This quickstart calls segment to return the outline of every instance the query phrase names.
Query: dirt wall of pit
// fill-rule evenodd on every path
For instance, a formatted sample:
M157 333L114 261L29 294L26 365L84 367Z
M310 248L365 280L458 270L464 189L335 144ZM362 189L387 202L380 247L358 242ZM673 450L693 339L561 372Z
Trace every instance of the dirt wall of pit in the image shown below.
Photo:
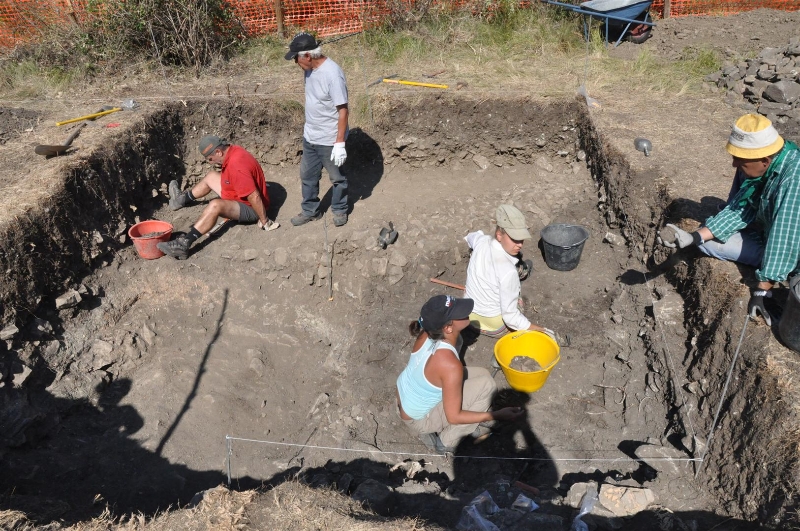
M587 114L581 124L581 139L594 175L600 185L599 204L610 227L618 226L626 237L632 256L651 257L648 266L657 274L666 274L685 301L685 325L689 335L683 359L686 383L680 391L672 386L667 390L673 404L681 404L679 391L688 397L686 404L692 419L686 420L687 411L672 411L673 423L686 434L696 433L697 440L684 439L686 449L696 457L702 456L733 358L741 336L749 293L741 278L749 272L739 270L735 265L693 255L671 257L655 245L656 231L665 223L681 219L680 207L672 208L674 199L658 184L660 176L636 172L593 125ZM795 404L799 403L791 381L799 366L795 354L780 345L768 327L750 322L742 342L716 429L698 479L732 515L774 526L797 520L797 504L795 497L800 481L797 444L800 422Z

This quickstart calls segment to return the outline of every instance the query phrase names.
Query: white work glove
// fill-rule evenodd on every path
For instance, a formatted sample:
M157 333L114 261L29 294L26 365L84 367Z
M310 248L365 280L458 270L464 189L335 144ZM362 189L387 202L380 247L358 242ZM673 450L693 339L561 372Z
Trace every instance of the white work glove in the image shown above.
M273 221L268 218L265 224L260 221L259 220L257 224L258 228L263 230L268 231L274 230L280 227L280 225L277 221Z
M337 167L341 167L345 163L347 156L344 142L339 142L334 144L331 155L331 159Z
M682 249L691 245L696 242L693 235L679 228L673 224L667 224L665 228L670 229L674 232L674 237L670 237L667 233L669 231L662 231L658 238L660 243L667 247L672 248L678 247Z
M765 300L771 298L772 298L772 290L761 290L755 289L752 293L751 297L748 303L748 312L751 319L755 320L759 314L761 315L768 327L772 325L772 316L765 306Z

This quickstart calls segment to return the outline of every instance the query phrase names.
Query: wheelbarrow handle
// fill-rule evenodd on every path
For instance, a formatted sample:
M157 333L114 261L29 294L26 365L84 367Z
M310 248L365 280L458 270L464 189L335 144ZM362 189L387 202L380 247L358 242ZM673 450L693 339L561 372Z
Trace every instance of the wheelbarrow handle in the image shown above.
M405 85L426 87L430 88L447 89L449 85L426 83L409 81L403 80L399 80L384 78L382 81L385 83L390 83L401 84Z

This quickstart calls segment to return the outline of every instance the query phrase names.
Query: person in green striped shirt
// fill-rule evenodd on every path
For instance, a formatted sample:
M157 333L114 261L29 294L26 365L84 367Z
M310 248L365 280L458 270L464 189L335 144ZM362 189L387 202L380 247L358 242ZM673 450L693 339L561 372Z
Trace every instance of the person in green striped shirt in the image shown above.
M684 248L694 244L706 255L755 267L757 283L753 288L748 306L750 317L755 318L760 314L769 326L773 323L764 301L772 297L771 289L778 283L797 273L800 267L800 150L796 144L781 137L768 118L755 114L746 114L734 123L726 148L733 159L732 165L737 170L731 195L727 204L718 214L707 219L704 226L691 234L670 223L661 235L662 243L667 246Z

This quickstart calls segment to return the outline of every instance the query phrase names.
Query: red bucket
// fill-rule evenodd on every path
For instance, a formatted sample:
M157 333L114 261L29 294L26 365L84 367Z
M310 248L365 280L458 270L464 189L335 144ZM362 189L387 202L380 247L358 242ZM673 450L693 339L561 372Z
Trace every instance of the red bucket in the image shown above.
M157 244L161 242L166 242L170 240L172 235L173 227L170 223L157 220L149 220L135 224L129 229L128 234L132 240L136 250L140 257L144 259L157 259L165 254L157 248Z

